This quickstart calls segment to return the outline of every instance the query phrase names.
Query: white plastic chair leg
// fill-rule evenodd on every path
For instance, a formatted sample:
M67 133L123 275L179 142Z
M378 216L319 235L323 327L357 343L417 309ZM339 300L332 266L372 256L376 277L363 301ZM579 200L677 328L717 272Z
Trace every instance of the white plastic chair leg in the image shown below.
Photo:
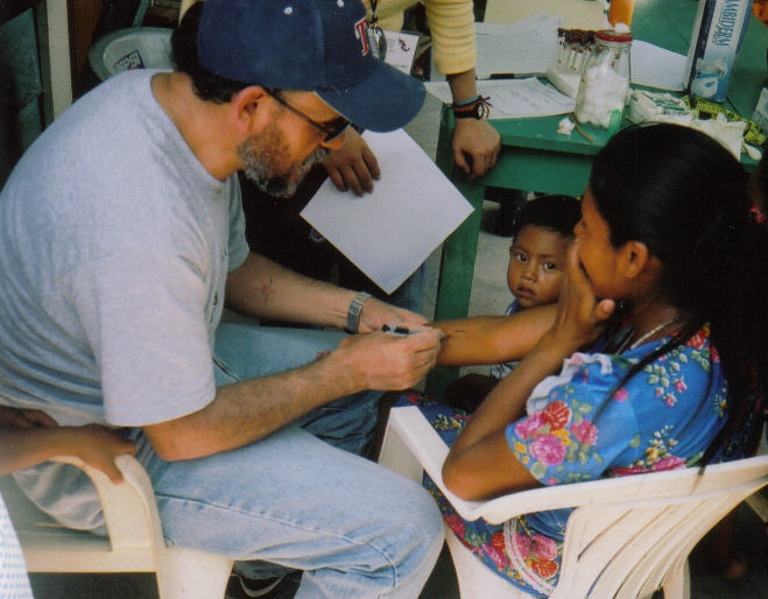
M669 576L663 585L664 599L690 599L690 573L688 561L684 560L682 564L673 571L670 571Z
M160 599L223 599L223 591L226 587L233 564L233 560L220 556L182 548L174 548L166 550L162 557L163 565L158 572L157 580Z

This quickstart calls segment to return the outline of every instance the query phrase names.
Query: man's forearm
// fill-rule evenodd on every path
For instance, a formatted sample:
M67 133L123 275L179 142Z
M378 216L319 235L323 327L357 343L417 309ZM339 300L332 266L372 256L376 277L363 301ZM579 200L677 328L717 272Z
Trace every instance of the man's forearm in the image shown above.
M175 420L143 427L157 454L169 461L197 458L235 449L257 441L282 428L310 411L343 396L363 389L353 370L338 364L325 363L327 358L297 369L257 379L243 381L219 387L212 402L199 411Z
M296 273L265 257L252 253L241 266L230 274L227 281L226 293L227 307L241 314L262 318L344 328L349 305L355 293Z

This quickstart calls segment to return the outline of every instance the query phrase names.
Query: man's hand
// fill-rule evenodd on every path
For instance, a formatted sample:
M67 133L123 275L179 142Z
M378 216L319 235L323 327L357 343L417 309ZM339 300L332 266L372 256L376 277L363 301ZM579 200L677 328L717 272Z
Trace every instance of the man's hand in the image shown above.
M468 119L457 119L452 141L452 151L455 164L466 173L474 177L483 176L496 164L500 150L500 135L486 120Z
M324 165L331 180L340 191L350 190L357 195L372 191L374 186L373 181L380 179L380 169L376 158L366 142L354 128L348 127L343 134L343 145L340 149L331 151L325 160Z
M401 335L378 331L370 333L351 336L345 339L333 353L339 358L345 360L347 367L353 370L361 382L361 388L380 390L402 390L412 387L426 376L435 363L443 333L437 329L423 327L419 329L412 329L409 335Z
M427 323L427 319L420 315L405 309L396 307L371 297L363 305L358 330L361 333L369 332L381 329L386 324L400 325L408 327L422 327Z

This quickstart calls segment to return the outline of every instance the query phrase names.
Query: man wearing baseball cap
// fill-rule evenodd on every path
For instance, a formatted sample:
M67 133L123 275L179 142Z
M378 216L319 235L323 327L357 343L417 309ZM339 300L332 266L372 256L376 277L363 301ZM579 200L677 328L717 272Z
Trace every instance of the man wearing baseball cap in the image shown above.
M137 443L137 455L153 482L166 538L172 544L226 555L248 564L261 563L259 577L303 570L297 597L417 597L437 557L442 539L439 512L426 492L362 457L371 442L380 390L408 388L418 382L435 362L440 335L420 316L354 292L299 276L247 250L236 172L241 171L278 197L291 191L311 163L333 146L348 122L379 132L401 127L419 110L424 94L420 84L373 58L365 34L365 12L358 0L209 0L189 11L173 40L175 72L134 71L113 77L76 102L27 150L0 194L0 404L47 411L59 424L103 423L123 430ZM93 490L67 465L48 464L19 473L18 482L35 502L67 526L103 531L103 522ZM315 330L281 329L221 321L224 306L248 316L316 325ZM418 329L419 334L396 336L380 331L387 322Z

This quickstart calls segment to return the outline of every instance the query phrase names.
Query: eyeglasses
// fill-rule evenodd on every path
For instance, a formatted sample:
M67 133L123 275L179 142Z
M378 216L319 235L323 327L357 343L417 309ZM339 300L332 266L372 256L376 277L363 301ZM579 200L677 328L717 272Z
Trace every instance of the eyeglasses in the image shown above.
M325 134L323 143L329 143L335 139L343 133L351 123L347 118L340 117L327 125L321 124L288 103L277 94L276 90L264 88L267 94L274 98L278 103L297 116L317 129Z

